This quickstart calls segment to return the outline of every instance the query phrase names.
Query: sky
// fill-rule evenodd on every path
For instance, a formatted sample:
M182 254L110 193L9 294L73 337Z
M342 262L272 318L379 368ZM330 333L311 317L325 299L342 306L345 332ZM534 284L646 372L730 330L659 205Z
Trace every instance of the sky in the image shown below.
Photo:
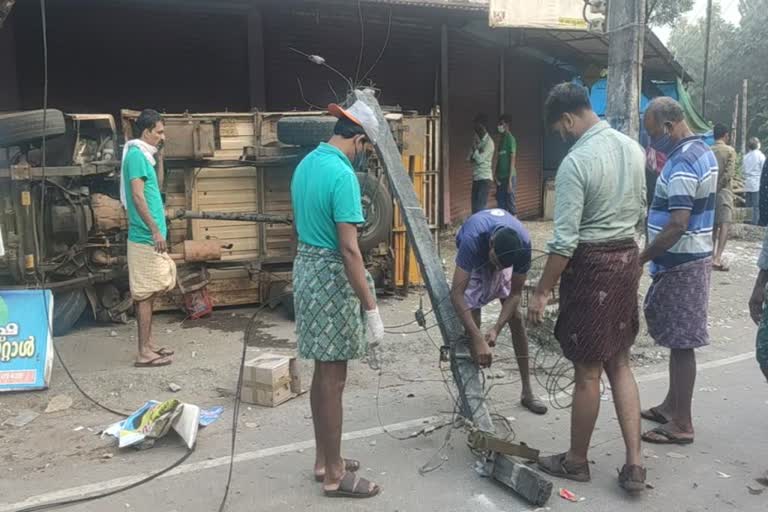
M722 6L724 18L734 24L740 23L740 16L738 8L738 0L714 0L714 3L718 3ZM691 20L706 17L707 0L696 0L692 11L685 16ZM671 27L662 27L660 28L654 28L654 32L667 44L671 33Z

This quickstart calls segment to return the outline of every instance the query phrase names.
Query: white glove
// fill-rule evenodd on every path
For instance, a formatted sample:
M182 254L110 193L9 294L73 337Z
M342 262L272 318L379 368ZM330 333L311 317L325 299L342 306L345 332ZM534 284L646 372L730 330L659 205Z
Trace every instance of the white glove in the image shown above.
M365 311L367 322L368 331L372 339L369 345L376 346L384 339L384 327L378 308L369 311Z

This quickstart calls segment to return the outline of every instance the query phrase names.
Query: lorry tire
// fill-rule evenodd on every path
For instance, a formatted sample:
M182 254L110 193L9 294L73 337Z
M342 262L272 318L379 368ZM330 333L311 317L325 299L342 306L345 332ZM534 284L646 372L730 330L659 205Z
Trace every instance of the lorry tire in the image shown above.
M83 289L76 289L59 292L54 292L54 298L52 328L54 336L61 336L69 332L76 322L80 319L88 304L87 297Z
M333 134L333 130L337 120L334 116L287 116L278 120L277 127L277 132L278 140L285 144L308 147L317 146L319 143L327 141Z
M12 146L25 142L34 141L46 137L52 137L64 134L66 130L64 115L60 110L48 109L44 117L45 110L41 109L0 115L0 147ZM45 127L43 120L45 116Z
M360 184L363 209L365 221L359 234L358 241L361 251L367 252L375 248L382 242L387 242L392 231L393 215L393 202L387 187L378 181L374 176L364 173L356 173Z

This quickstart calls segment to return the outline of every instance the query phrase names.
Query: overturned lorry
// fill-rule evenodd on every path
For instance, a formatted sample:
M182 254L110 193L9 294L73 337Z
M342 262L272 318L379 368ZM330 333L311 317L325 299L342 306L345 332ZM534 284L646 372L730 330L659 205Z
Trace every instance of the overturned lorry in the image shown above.
M191 314L188 294L203 289L212 306L261 303L280 294L290 307L291 268L296 244L291 224L290 179L298 160L332 132L334 120L317 112L258 113L164 114L167 142L157 167L167 212L171 253L180 264L179 288L155 305L162 310L181 308ZM133 305L128 288L125 252L128 226L119 199L120 145L133 136L132 125L139 112L122 110L118 125L109 114L67 114L51 109L0 115L0 230L6 251L0 259L0 288L46 287L54 292L53 332L57 335L67 332L87 310L99 321L126 321ZM373 158L367 173L359 173L366 223L361 227L359 240L368 266L381 292L422 282L408 244L405 229L379 163ZM439 207L439 116L421 116L391 109L388 119L436 237Z

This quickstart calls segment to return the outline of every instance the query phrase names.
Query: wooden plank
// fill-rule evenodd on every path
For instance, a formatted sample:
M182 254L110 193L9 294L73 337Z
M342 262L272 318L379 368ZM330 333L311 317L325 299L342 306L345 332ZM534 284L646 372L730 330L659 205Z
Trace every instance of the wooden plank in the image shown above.
M250 166L242 166L244 167L225 168L220 169L207 167L198 169L195 174L197 181L213 178L226 178L251 177L256 175L256 167Z
M258 188L258 184L254 175L250 177L236 178L217 178L201 180L198 184L197 188L198 192L235 191L254 189Z
M255 133L254 123L252 119L222 119L219 124L219 135L221 139L233 137L251 136L252 138Z
M258 197L257 190L243 190L241 191L223 191L201 192L198 195L198 199L199 209L204 211L212 205L224 205L250 203L256 206Z

